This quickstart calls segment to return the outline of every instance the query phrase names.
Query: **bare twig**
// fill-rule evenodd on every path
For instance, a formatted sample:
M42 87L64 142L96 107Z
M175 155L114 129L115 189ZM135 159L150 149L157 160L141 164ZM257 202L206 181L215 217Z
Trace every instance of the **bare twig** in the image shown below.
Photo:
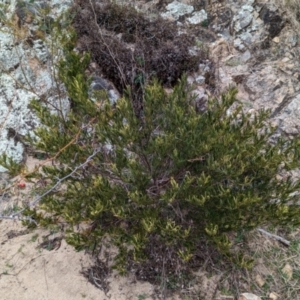
M100 42L104 44L106 47L109 53L109 54L113 60L114 60L115 64L119 70L121 77L122 75L122 80L125 86L128 84L126 78L122 69L117 61L116 57L113 53L111 49L104 39L102 31L97 21L97 14L96 14L94 6L91 0L89 0L90 6L93 12L94 17L94 21L96 26L98 29L99 34L100 38Z
M279 241L285 245L287 246L291 246L290 245L291 242L277 235L273 234L270 233L263 229L259 228L258 227L258 231L266 235Z
M83 168L92 161L92 160L101 150L101 148L95 148L93 154L88 157L85 162L74 168L69 174L62 178L57 181L55 185L51 186L53 187L51 188L41 195L37 196L35 200L30 203L29 203L28 207L33 207L37 205L42 199L54 190L60 185L67 179L72 176L79 170ZM27 220L36 223L33 219L29 217L24 217L20 215L25 211L26 208L23 208L15 213L8 216L6 216L0 215L0 219L21 220Z

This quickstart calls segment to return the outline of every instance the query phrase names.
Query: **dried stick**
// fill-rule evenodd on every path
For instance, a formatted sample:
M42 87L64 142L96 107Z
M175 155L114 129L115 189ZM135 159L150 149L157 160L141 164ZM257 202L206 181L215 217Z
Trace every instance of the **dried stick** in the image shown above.
M270 233L264 230L265 229L258 228L257 230L262 233L281 242L282 243L287 246L291 246L290 245L291 242L277 235L273 234Z
M55 185L51 186L53 187L51 188L41 195L37 196L35 200L28 204L29 207L33 207L42 200L43 196L44 197L50 193L54 190L63 182L74 174L80 169L81 169L87 165L93 158L95 156L101 151L101 148L96 148L93 153L93 154L88 157L85 162L74 168L69 174L62 178L57 181ZM8 216L6 216L0 215L0 221L1 219L20 220L28 220L32 222L36 223L32 218L28 217L20 216L22 213L26 208L24 208L19 211Z

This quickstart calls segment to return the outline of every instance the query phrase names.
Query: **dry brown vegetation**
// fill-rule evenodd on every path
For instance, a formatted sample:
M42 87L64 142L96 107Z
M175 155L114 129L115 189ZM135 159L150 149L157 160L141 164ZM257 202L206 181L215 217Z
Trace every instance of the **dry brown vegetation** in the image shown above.
M75 16L73 24L78 36L78 50L91 52L92 61L97 64L99 72L112 82L121 94L127 86L131 86L132 97L135 104L137 116L142 97L142 85L154 77L158 78L160 82L166 86L173 86L184 73L197 71L199 63L209 57L204 49L190 50L196 46L195 36L185 33L179 34L176 24L158 17L152 20L130 6L121 6L108 1L96 2L77 0L73 10Z

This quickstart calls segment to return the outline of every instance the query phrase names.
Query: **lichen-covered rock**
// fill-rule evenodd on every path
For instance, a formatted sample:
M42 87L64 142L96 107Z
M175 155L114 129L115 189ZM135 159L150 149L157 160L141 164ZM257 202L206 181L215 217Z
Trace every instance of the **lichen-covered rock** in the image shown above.
M187 21L191 24L200 24L204 22L205 21L207 21L207 15L206 11L202 9L201 11L194 12L191 17L187 18Z
M241 0L243 1L225 0L223 1L211 1L209 5L192 5L187 1L170 1L166 6L162 5L160 13L163 17L181 22L181 30L185 26L193 28L198 32L197 39L209 49L211 61L206 64L202 62L193 76L193 84L202 91L197 95L202 99L206 99L207 95L211 95L210 77L214 72L214 85L218 92L224 91L229 85L236 85L240 91L238 95L246 110L268 108L272 110L272 123L279 125L278 134L284 133L290 135L300 134L299 118L300 92L299 84L300 76L300 64L297 58L300 56L299 37L297 31L293 29L277 0L267 1ZM0 20L3 26L0 32L0 123L1 127L0 146L0 153L6 151L15 159L22 160L23 147L19 142L7 140L7 132L10 127L22 136L31 131L38 125L38 121L28 108L28 103L33 96L38 97L31 91L34 86L39 96L49 98L51 103L58 101L54 86L55 82L51 73L51 58L56 58L60 55L52 55L44 40L39 38L39 30L37 22L23 23L31 30L22 32L23 36L16 42L11 31L5 29L5 20L12 19L19 9L18 15L29 13L37 17L49 6L50 10L49 17L54 19L72 4L72 0L64 1L54 0L50 2L45 1L15 0L10 1L0 0L1 5ZM106 90L113 104L120 96L114 88ZM68 110L68 99L61 99L64 109ZM32 43L30 47L25 34L32 34L30 39ZM146 0L143 5L139 6L140 11L149 4ZM97 89L100 82L95 82L91 84ZM46 38L48 34L46 30L42 36ZM151 7L155 7L154 0ZM213 35L213 39L207 38Z
M119 93L113 85L105 79L99 76L92 76L91 80L92 79L90 87L90 93L93 91L98 91L103 90L107 91L111 104L115 104L120 97Z
M253 7L250 5L243 5L237 15L235 15L234 19L233 19L235 23L234 27L235 31L239 32L240 31L245 28L249 26L252 21L253 17L252 13L253 11Z
M30 35L39 28L39 22L30 22L28 16L29 14L32 18L41 16L44 10L50 8L49 18L54 18L64 11L71 5L71 1L52 1L51 5L43 1L11 1L7 2L2 0L2 11L5 16L0 32L0 124L0 154L5 153L14 160L18 162L22 161L24 157L24 146L22 142L9 133L14 132L16 136L24 136L28 134L32 134L34 128L40 125L38 119L30 109L29 104L32 98L41 99L46 97L49 104L56 106L61 105L66 112L69 106L67 98L62 98L58 99L58 89L56 89L56 95L51 94L50 92L56 84L53 74L50 57L55 60L55 56L45 42ZM5 20L14 19L15 15L17 18L17 23L14 32L11 26L6 25ZM4 167L0 166L0 172L6 171ZM44 36L47 41L47 32L45 29Z
M180 17L193 12L194 10L193 6L179 2L180 1L173 1L173 2L169 4L166 6L167 12L162 14L161 13L162 17L167 18L172 18L176 20L180 19L178 18Z
M276 0L264 1L245 0L241 1L226 0L224 1L213 1L203 9L207 15L208 25L207 29L201 31L197 29L199 33L198 39L203 41L208 33L216 33L217 40L208 44L211 59L214 63L215 69L215 85L219 92L224 91L229 85L236 85L239 90L238 96L243 103L245 110L267 108L272 111L271 122L279 126L278 134L283 134L293 135L300 134L299 102L300 92L299 84L300 76L300 64L297 58L300 54L300 48L298 44L299 36L292 26L290 21ZM174 20L178 20L179 16L186 16L184 23L189 26L199 26L190 21L192 15L197 13L192 8L185 4L174 1L165 7L168 16L172 15ZM195 77L194 84L199 85L203 88L208 84L203 71L200 67Z

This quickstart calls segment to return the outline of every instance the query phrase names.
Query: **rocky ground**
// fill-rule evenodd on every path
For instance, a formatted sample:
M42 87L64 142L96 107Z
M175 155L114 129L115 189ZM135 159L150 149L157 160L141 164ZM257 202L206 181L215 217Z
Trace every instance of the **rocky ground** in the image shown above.
M195 86L200 99L211 95L211 89L207 89L213 84L206 77L213 74L214 85L219 93L231 85L236 85L239 90L239 97L247 110L265 108L272 109L272 120L278 125L281 133L292 136L299 133L298 119L299 111L299 81L300 77L298 57L299 55L298 34L292 19L291 12L272 1L257 1L253 0L235 1L226 1L172 1L133 1L132 4L142 11L146 11L150 17L160 14L166 19L175 21L180 28L196 35L198 49L205 46L209 52L209 59L198 66L198 71L190 75L189 82ZM28 107L29 100L34 97L38 99L47 98L50 103L56 106L58 89L63 89L56 80L53 71L53 63L61 57L58 40L52 40L52 49L49 44L51 36L46 30L47 23L35 22L33 17L42 14L42 9L46 2L38 1L27 5L31 15L25 15L21 8L16 8L14 0L9 6L2 0L2 17L0 67L2 71L0 77L0 105L1 135L0 152L4 151L18 161L24 160L24 146L18 137L24 136L38 125L38 121ZM48 1L47 7L51 9L48 15L48 23L72 5L72 1ZM65 98L63 110L68 110L68 102Z
M253 0L187 1L152 0L154 1L130 1L137 9L146 12L150 19L159 14L164 18L177 24L179 29L195 35L197 44L190 51L208 50L209 57L200 63L196 71L189 74L189 82L198 96L197 101L202 104L209 96L217 95L231 85L237 86L239 90L238 97L248 112L268 107L272 112L270 121L278 126L277 134L292 137L300 133L300 64L298 59L300 51L297 12L297 1L289 1L290 6L284 6L282 1ZM68 112L69 105L64 89L56 78L53 67L62 55L59 45L59 38L53 39L56 33L47 31L48 23L55 19L71 5L73 1L23 1L27 5L20 6L20 2L0 0L0 153L4 152L18 162L27 160L29 154L21 138L40 124L28 106L30 98L47 99L49 108L60 105L63 112ZM30 232L11 221L3 221L0 225L0 256L1 260L0 279L1 297L8 300L22 299L154 299L160 295L150 284L136 282L135 278L125 279L111 275L109 291L107 295L86 279L80 272L83 266L92 265L88 257L74 251L62 241L60 245L50 251L37 246L43 243L49 232L41 231ZM190 288L181 290L179 295L171 297L181 299L230 299L245 292L253 291L263 299L300 299L300 292L297 287L300 281L299 244L299 230L294 229L289 232L277 232L293 240L293 248L287 249L277 242L256 233L249 237L249 252L260 260L252 274L244 274L237 270L227 273L223 271L221 265L209 270L201 268ZM4 216L6 209L17 209L18 199L13 202L2 193L0 207ZM20 181L20 177L13 180L7 177L5 168L1 167L1 184L5 187L11 182L15 182L16 191L20 192L17 185ZM106 81L113 102L119 96L113 84ZM93 86L102 84L96 77ZM256 299L245 294L243 299Z

